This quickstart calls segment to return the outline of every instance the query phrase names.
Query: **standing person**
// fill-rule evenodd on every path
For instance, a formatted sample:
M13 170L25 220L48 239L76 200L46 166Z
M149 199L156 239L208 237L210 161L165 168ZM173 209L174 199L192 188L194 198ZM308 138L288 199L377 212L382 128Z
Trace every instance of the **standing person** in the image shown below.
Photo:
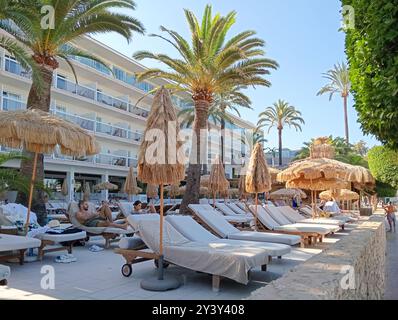
M386 207L385 205L384 207L383 207L386 213L386 216L390 227L390 231L389 229L388 232L392 232L393 229L395 233L396 231L396 218L395 214L396 208L393 206L391 200Z

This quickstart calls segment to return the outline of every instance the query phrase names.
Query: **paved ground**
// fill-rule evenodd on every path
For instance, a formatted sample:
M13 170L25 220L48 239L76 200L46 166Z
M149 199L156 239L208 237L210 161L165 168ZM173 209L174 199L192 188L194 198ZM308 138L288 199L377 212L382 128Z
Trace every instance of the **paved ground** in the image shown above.
M55 257L59 253L47 254L42 262L27 263L23 266L9 263L12 271L8 287L0 287L0 299L121 299L156 299L163 300L190 299L194 300L207 299L242 299L249 296L253 291L280 277L300 263L319 253L326 247L331 245L343 237L349 235L349 229L326 239L325 243L313 248L300 249L295 247L292 252L281 260L273 260L266 273L257 269L252 272L252 281L246 286L227 279L221 281L220 292L212 292L211 277L205 274L198 273L174 266L169 266L165 275L179 277L184 284L178 289L170 292L162 293L149 292L140 288L141 280L156 276L156 270L152 261L144 262L133 266L133 274L130 278L126 278L121 275L120 269L125 260L110 249L95 253L89 251L88 246L75 248L74 254L78 261L70 264L58 264L53 262ZM42 267L48 265L53 266L55 271L55 290L42 290L41 283L44 275ZM94 240L91 244L100 242Z
M385 299L390 300L398 300L398 233L387 233L387 255L386 284L386 288Z

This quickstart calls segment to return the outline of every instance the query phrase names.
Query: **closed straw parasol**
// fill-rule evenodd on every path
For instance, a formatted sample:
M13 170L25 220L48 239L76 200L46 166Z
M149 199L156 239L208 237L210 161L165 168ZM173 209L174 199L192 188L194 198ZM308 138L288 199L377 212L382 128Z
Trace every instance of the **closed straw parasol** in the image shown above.
M64 179L62 185L61 190L61 194L66 197L67 196L69 192L68 190L68 186L67 179Z
M180 189L179 184L173 184L165 187L165 191L166 191L169 197L173 197L174 198L180 195Z
M247 173L245 181L245 186L247 193L255 193L255 227L257 230L257 215L258 197L258 193L261 193L270 191L272 186L271 178L265 158L263 149L261 144L257 143L254 148L250 159Z
M271 199L292 199L298 196L299 197L303 199L307 198L307 195L302 190L294 188L290 188L292 189L280 189L271 193L270 196Z
M83 201L89 201L89 200L91 193L90 185L87 181L84 186L83 195Z
M202 187L201 185L199 192L201 196L208 196L209 194L209 189L205 187ZM178 188L180 189L179 190L180 194L184 194L186 191L186 186L182 186Z
M129 170L125 183L123 187L123 192L127 194L128 196L135 195L136 195L142 192L142 189L137 186L137 182L136 177L134 173L134 168L130 166Z
M209 185L210 175L203 175L205 176L201 176L200 186L202 187L209 188Z
M79 126L40 110L28 109L29 110L7 111L0 111L0 144L12 148L23 148L27 151L34 152L33 169L29 195L26 228L28 230L32 200L37 168L38 154L46 154L53 153L57 146L62 154L73 156L83 156L92 155L98 153L99 149L94 137Z
M238 185L239 193L239 197L243 198L247 198L249 194L249 193L246 192L246 175L241 175L239 178Z
M100 183L94 186L94 190L96 191L107 190L118 190L118 186L109 182L110 181L107 181Z
M146 194L148 198L157 198L159 193L159 187L157 185L149 184L147 186Z
M159 270L158 279L154 281L148 280L142 282L141 287L148 290L163 291L178 288L179 282L173 279L164 280L163 267L163 210L164 204L163 191L164 185L171 184L179 184L185 177L185 166L181 159L185 158L182 149L182 142L178 141L179 126L177 119L176 111L172 104L171 97L169 91L162 87L157 92L153 100L153 104L147 122L147 126L144 134L145 138L140 147L138 163L138 177L142 182L160 186L160 235L159 254L155 256L159 263ZM154 155L156 151L156 158Z
M213 197L213 204L215 207L215 199L217 194L227 194L229 186L229 181L226 179L225 174L224 167L219 156L217 156L217 157L212 165L208 186L209 186L209 190Z

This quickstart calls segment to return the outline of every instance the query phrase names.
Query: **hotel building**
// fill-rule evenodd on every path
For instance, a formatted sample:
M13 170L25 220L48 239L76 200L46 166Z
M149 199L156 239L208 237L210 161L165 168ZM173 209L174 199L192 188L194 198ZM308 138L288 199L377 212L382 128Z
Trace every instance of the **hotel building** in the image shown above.
M89 37L86 37L73 44L78 47L98 56L112 68L113 73L100 64L89 59L72 57L72 62L77 74L78 84L69 66L60 58L60 66L54 73L52 91L51 112L58 116L74 123L94 134L101 148L100 153L92 157L74 158L55 153L45 157L45 184L53 189L55 198L60 190L63 181L67 178L69 189L69 199L79 199L82 188L88 181L91 187L99 182L108 181L117 184L121 188L130 166L136 167L138 152L153 98L153 94L147 94L150 90L162 84L162 81L137 82L134 73L145 70L144 66L136 61ZM16 60L6 52L0 49L0 110L16 110L26 108L26 102L31 83L31 73L22 68ZM232 164L225 167L228 178L238 174L241 162L240 157L247 152L240 146L232 151ZM235 124L229 123L226 127L250 131L254 125L231 114ZM184 96L173 96L175 107L179 109L185 107ZM100 194L92 194L93 198L108 197L107 191ZM19 167L19 162L11 162L8 166ZM7 148L1 147L0 152L8 152Z

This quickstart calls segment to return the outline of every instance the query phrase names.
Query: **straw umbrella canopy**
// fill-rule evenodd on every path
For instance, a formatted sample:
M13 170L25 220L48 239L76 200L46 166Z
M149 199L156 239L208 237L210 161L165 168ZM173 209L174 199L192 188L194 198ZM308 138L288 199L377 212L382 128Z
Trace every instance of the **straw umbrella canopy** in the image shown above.
M269 172L271 176L271 180L272 184L274 184L278 182L277 179L277 175L282 171L280 170L272 167L268 167Z
M45 153L43 154L53 153L58 146L60 152L65 155L76 156L84 156L96 154L99 150L98 146L93 135L89 133L77 125L69 122L43 111L28 109L29 110L7 111L0 111L0 144L12 148L23 148L28 151L34 153L33 168L32 176L29 195L26 227L26 231L29 223L32 200L37 168L38 154Z
M205 176L201 176L200 186L202 187L209 188L210 175L203 175Z
M64 179L62 185L61 190L61 194L66 197L67 196L69 192L68 190L68 186L67 179Z
M134 173L134 168L130 166L128 174L126 178L125 183L123 187L123 192L127 194L128 196L135 195L136 195L142 192L142 189L137 186L137 182L136 177Z
M271 199L292 199L298 196L299 197L303 199L307 198L307 195L300 189L293 188L289 189L283 188L285 189L280 189L271 193L270 196Z
M266 162L262 145L259 143L257 143L254 148L250 158L249 164L245 181L245 188L248 193L255 193L255 227L257 230L257 215L258 197L258 193L261 193L270 191L272 186L271 176Z
M172 184L170 185L165 187L165 190L169 196L174 198L180 195L180 189L179 184Z
M185 177L185 164L180 160L184 158L181 146L182 142L178 141L179 127L177 120L176 110L173 105L169 91L163 87L159 89L154 97L152 107L147 122L147 126L144 134L145 138L140 147L138 163L138 177L142 182L160 186L160 233L159 256L159 270L158 281L145 281L141 283L141 287L151 290L166 290L175 288L179 286L178 282L170 281L172 280L165 281L163 275L163 210L164 202L163 193L164 185L171 184L179 184ZM153 155L156 150L156 157Z
M94 186L94 190L96 191L107 190L118 190L118 186L109 182L110 181L107 181L100 183Z
M330 190L324 191L319 194L320 199L324 200L328 201L326 200L334 199L342 201L347 201L358 200L359 198L359 194L353 191L346 189L342 189L338 190Z
M90 185L87 181L84 186L83 195L83 201L89 201L90 196L91 192Z
M217 156L217 157L212 165L208 186L209 190L213 197L213 204L215 207L215 202L216 194L226 194L228 191L229 186L229 182L227 179L226 180L224 167L219 156Z
M249 194L246 190L246 175L241 175L239 178L238 184L239 196L240 197L247 198Z

